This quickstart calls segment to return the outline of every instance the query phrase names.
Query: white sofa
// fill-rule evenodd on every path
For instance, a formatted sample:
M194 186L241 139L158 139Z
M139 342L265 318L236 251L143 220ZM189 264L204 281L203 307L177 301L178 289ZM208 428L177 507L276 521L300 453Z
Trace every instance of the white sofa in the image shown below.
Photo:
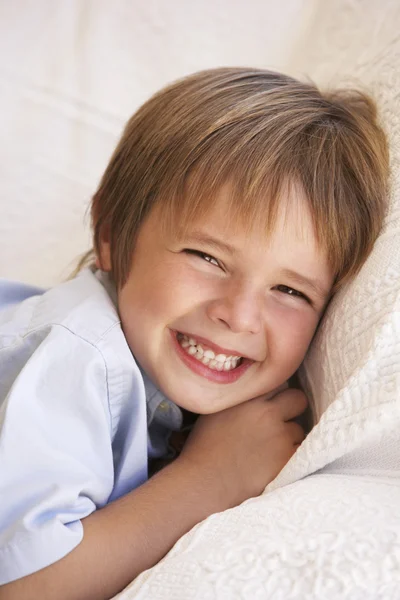
M184 2L76 2L65 0L0 2L0 121L3 143L0 164L1 219L0 224L0 275L48 286L59 279L63 267L89 244L87 230L81 226L84 210L123 123L136 106L163 83L192 70L219 64L249 64L282 68L299 76L310 75L318 84L345 82L365 85L376 94L391 139L393 176L392 206L384 230L371 257L356 280L334 299L306 362L302 378L312 397L317 425L291 461L263 495L235 509L208 518L180 540L162 562L136 579L115 599L184 600L400 600L400 100L400 5L398 0L293 0L277 3L272 0ZM288 35L293 39L304 25L303 33L289 45Z
M158 565L143 574L116 598L120 600L144 599L159 600L309 600L400 600L400 90L400 4L395 0L336 0L332 2L315 2L313 15L293 52L291 71L298 75L307 73L319 84L344 82L365 86L376 94L391 142L393 178L391 206L384 229L370 258L355 281L334 298L310 352L303 373L303 380L313 400L317 424L291 461L260 498L253 499L234 509L211 517L184 536Z

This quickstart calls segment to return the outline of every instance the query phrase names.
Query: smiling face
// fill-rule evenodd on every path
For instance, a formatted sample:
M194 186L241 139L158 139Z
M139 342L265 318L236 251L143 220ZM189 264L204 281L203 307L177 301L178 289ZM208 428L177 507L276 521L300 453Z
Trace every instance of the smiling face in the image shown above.
M306 202L298 192L292 191L285 208L278 216L272 235L266 237L264 228L255 226L250 232L236 223L234 228L229 222L229 187L221 190L208 214L187 228L184 234L168 232L161 225L157 208L153 209L141 227L135 247L129 277L118 293L118 305L124 334L135 358L163 393L181 407L200 414L213 413L271 391L283 383L296 371L303 359L328 299L333 279L325 253L317 246ZM108 269L110 264L108 244L102 244L102 268Z

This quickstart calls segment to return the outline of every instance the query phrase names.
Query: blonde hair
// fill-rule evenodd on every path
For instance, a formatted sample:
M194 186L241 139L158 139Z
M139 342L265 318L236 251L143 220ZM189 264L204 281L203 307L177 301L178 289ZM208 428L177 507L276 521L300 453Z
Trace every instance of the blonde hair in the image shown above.
M211 206L220 187L228 181L231 185L231 212L250 224L256 219L264 219L267 231L272 227L284 187L292 183L301 186L309 204L318 242L325 251L336 276L335 289L358 271L370 252L381 228L386 208L388 169L388 151L384 132L378 123L375 104L365 93L352 90L339 90L322 93L313 85L270 71L240 68L219 68L193 74L163 89L143 105L128 122L93 199L91 212L94 237L94 253L98 255L104 231L109 231L113 279L119 287L123 285L129 273L136 238L142 222L156 204L162 208L162 215L170 222L176 219L184 226L205 213ZM81 260L81 265L94 256L91 251Z

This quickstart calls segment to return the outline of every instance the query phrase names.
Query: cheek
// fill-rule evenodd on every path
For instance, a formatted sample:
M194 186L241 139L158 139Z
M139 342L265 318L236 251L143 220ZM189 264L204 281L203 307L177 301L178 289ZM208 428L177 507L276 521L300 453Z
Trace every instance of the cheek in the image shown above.
M137 335L147 327L156 325L156 321L161 321L163 315L167 313L172 303L170 287L166 284L162 284L155 279L152 282L148 277L140 279L136 278L129 281L119 294L119 310L123 326L125 331L130 331L135 329Z
M152 269L133 269L127 283L119 294L119 307L122 321L126 330L130 330L133 323L140 329L151 326L153 331L159 327L163 328L174 320L191 312L203 303L212 293L213 286L200 278L196 272L183 266L165 262L159 265L152 265Z
M271 326L273 330L271 342L279 354L283 354L292 362L301 362L314 335L318 322L318 316L311 310L298 310L294 308L280 307L275 309Z

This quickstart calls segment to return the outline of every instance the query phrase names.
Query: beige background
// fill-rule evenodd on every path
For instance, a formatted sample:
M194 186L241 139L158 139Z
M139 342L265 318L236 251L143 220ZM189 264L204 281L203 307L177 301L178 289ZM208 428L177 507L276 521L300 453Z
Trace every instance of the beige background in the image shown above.
M73 259L88 247L89 242L88 227L84 225L85 210L125 121L144 100L165 83L195 70L220 65L249 65L285 69L294 43L314 9L312 0L201 0L145 0L0 0L0 215L0 276L45 285L53 284L66 275Z

